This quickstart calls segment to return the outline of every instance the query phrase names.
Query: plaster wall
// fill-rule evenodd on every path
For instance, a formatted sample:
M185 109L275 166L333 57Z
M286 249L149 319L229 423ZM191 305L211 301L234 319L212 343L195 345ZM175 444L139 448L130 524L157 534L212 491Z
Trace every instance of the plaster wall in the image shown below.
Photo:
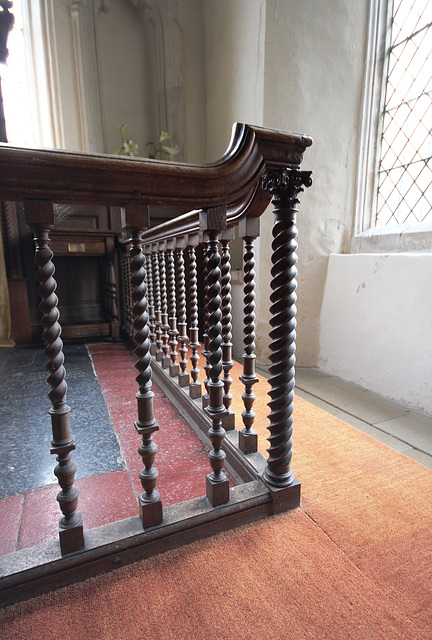
M301 196L298 219L299 247L297 363L304 366L318 365L320 316L327 268L328 256L331 252L343 252L348 249L353 225L354 195L358 142L360 104L363 82L363 68L365 55L368 0L329 0L325 2L288 0L266 0L266 19L263 124L268 127L306 133L314 138L314 145L306 151L302 168L314 171L313 186ZM264 365L267 360L270 278L263 277L270 272L270 253L261 251L261 281L257 346L257 356ZM262 225L261 246L271 246L272 214L268 211Z
M265 0L204 0L203 5L205 34L207 129L207 161L213 161L219 158L227 148L233 122L261 125L263 115L265 16Z
M205 35L207 133L207 161L213 161L221 157L228 146L233 123L238 122L249 124L262 125L264 94L265 0L205 0L203 4ZM237 237L230 245L233 267L237 268L232 274L232 312L233 356L240 361L243 351L243 285L241 267L242 263L243 241ZM260 272L260 239L255 240L257 296L259 294Z
M322 309L320 366L326 371L409 406L432 414L432 334L430 325L432 314L432 291L430 285L430 274L432 270L432 253L413 253L409 254L376 254L330 255Z
M184 134L185 146L184 159L190 162L203 164L206 160L207 139L206 86L205 49L205 32L202 0L177 0L177 7L176 12L181 42L185 117L184 122L185 130Z
M119 124L128 123L126 135L139 145L138 155L147 156L149 151L145 143L158 140L161 129L168 130L172 137L172 142L180 145L179 160L205 162L206 140L206 98L203 13L201 0L163 0L138 6L132 1L105 4L100 0L72 4L67 0L58 0L46 14L51 30L48 37L52 50L47 73L54 100L59 109L53 109L60 119L62 135L56 145L69 149L113 153L120 145Z

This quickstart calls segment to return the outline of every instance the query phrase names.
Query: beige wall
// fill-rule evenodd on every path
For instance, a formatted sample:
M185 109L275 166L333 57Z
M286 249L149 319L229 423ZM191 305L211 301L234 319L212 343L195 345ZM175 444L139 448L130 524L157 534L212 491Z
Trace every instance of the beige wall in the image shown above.
M205 0L203 3L204 11L206 76L207 138L207 161L217 160L227 148L233 122L262 125L264 93L265 0Z
M354 195L358 142L359 118L366 39L367 1L329 0L325 2L286 0L267 0L265 64L264 112L263 124L268 127L307 133L314 138L314 145L306 151L303 167L314 171L313 186L302 195L299 208L298 227L299 231L297 360L299 365L312 366L318 364L320 316L329 253L347 250L353 223ZM264 334L267 306L263 295L260 310L260 341ZM268 224L264 225L263 245L268 246L271 222L268 216ZM262 255L261 272L268 271L268 263Z

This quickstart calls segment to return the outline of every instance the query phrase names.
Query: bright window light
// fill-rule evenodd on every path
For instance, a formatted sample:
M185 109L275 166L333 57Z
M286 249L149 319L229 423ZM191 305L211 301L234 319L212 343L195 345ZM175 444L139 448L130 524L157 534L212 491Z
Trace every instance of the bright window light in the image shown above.
M34 115L32 111L32 103L25 52L25 43L23 31L22 0L14 0L12 12L15 18L15 24L9 35L8 42L9 55L5 66L0 64L0 69L6 125L7 138L9 143L16 146L32 147L36 146L34 131Z

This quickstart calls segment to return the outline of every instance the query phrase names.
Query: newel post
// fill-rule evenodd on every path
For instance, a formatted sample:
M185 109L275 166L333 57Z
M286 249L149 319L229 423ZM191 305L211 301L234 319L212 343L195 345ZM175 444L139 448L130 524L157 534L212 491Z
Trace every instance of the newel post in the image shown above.
M43 339L47 346L44 352L47 359L46 368L49 374L47 381L51 387L49 398L52 404L50 411L52 430L51 453L57 455L57 464L54 471L61 489L57 497L63 516L59 522L59 538L62 555L79 550L84 546L83 524L81 515L77 510L79 492L74 485L76 465L72 458L72 452L76 447L74 438L71 432L69 415L70 407L66 404L67 386L65 379L66 373L64 365L63 344L61 337L61 327L59 322L58 299L55 292L57 287L54 277L55 269L52 261L53 253L49 246L49 233L54 225L54 215L52 201L23 201L26 223L34 231L35 253L35 263L38 269L36 277L39 283L38 293L41 298L40 308L42 315Z
M229 501L229 482L224 470L225 452L221 449L226 432L222 425L223 416L227 412L223 402L224 385L221 379L222 369L222 326L221 321L222 313L220 256L218 248L218 240L222 230L226 228L226 207L216 207L200 212L200 230L208 236L208 250L206 255L205 284L205 310L207 319L208 377L207 389L208 393L208 403L205 411L212 421L212 425L208 433L213 447L209 454L212 473L206 476L206 489L207 497L213 506L221 505Z
M271 311L270 378L270 416L268 457L263 477L273 490L273 504L275 513L297 506L300 500L300 483L294 476L291 469L295 372L296 304L297 270L296 242L297 232L296 223L298 196L304 186L309 187L312 183L311 172L287 168L266 173L262 179L262 188L273 194L274 216L272 251Z
M131 274L134 323L133 321L136 362L135 366L138 371L136 379L139 389L137 396L138 418L134 425L136 430L142 437L142 443L138 449L145 468L138 474L144 491L139 497L139 513L144 528L160 524L163 518L161 497L156 489L158 472L153 465L158 448L154 442L152 436L155 431L159 430L159 426L154 416L153 405L153 397L151 377L151 362L149 332L149 323L147 296L145 258L142 245L142 234L149 226L149 212L147 206L137 205L129 205L125 207L126 223L126 228L130 230L132 238L131 254Z

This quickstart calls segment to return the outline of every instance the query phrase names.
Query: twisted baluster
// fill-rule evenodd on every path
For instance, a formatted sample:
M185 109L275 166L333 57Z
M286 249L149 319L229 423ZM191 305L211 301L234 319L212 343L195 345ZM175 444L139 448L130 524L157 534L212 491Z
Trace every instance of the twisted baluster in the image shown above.
M127 268L126 265L126 256L123 249L120 253L120 264L121 300L121 328L123 332L128 332L127 319L127 302L126 279Z
M160 277L159 257L157 250L152 254L154 285L155 320L155 334L156 338L155 340L156 348L155 355L158 362L162 360L163 353L162 348L162 341L161 300Z
M202 354L205 359L205 363L203 367L206 374L206 378L204 381L205 393L202 397L202 406L204 410L207 407L209 399L208 390L209 375L210 365L208 360L210 353L208 346L208 319L209 289L205 275L208 271L209 252L210 250L209 245L209 241L204 242L203 255L204 290L203 295L204 302L203 317L203 345Z
M230 391L231 387L233 381L230 372L234 365L232 358L232 336L231 275L231 267L229 245L232 235L231 228L223 234L221 241L221 281L222 317L221 321L222 327L222 363L224 375L223 380L224 390L223 401L226 411L223 417L223 427L227 430L231 430L235 428L235 415L230 407L233 397Z
M273 199L275 222L273 229L272 255L271 310L272 317L270 323L273 328L270 334L271 339L270 372L271 376L269 381L271 386L269 407L271 411L270 416L268 457L264 474L264 478L271 486L279 488L288 487L296 482L291 469L294 396L294 379L296 323L295 316L297 261L296 251L297 247L296 239L297 231L295 224L297 211L298 193L303 190L302 185L311 185L310 172L302 172L291 169L286 169L280 172L268 174L263 178L263 187L275 195Z
M255 414L252 408L255 400L255 395L253 391L253 385L258 382L255 372L255 275L254 269L255 265L253 237L245 237L244 256L244 332L243 375L239 378L245 386L245 390L242 398L244 403L245 409L242 413L244 427L239 434L239 447L242 452L247 454L256 452L258 447L258 438L256 433L252 428L255 418Z
M118 311L117 288L114 263L114 259L110 258L107 262L106 277L106 288L108 304L110 325L111 325L111 337L116 342L119 338L119 315Z
M175 270L174 252L171 246L167 248L167 280L169 316L169 344L171 348L169 355L171 361L169 364L169 373L172 378L178 376L179 368L177 361L178 354L176 349L178 344L177 338L178 334L176 308L176 293Z
M189 299L190 321L190 326L189 330L191 354L190 359L192 367L190 372L192 380L189 384L189 389L190 397L194 399L201 397L201 384L198 380L199 374L198 364L199 360L198 350L200 346L199 342L198 315L197 277L197 265L195 247L190 245L189 250Z
M130 253L128 250L126 261L127 288L127 293L126 291L127 299L127 311L128 333L129 337L133 339L133 325L132 302L131 272L130 266L131 264Z
M182 247L178 247L176 250L176 267L178 294L178 325L179 335L178 339L180 344L179 351L181 359L179 363L180 367L180 372L178 376L179 386L184 387L189 384L189 375L186 370L188 362L186 357L188 352L187 345L188 340L187 331L186 308L186 294L184 253Z
M145 253L146 261L146 279L148 295L149 324L150 351L151 355L155 355L156 351L155 316L155 312L153 288L152 256L150 251Z
M72 452L76 447L74 438L71 433L69 413L71 408L66 404L67 385L65 379L66 372L64 365L63 344L61 338L61 327L59 323L58 299L55 293L57 286L54 276L55 269L52 260L53 254L49 246L49 231L52 227L54 220L52 203L26 201L24 205L26 220L30 227L34 230L36 277L39 284L38 293L41 299L40 308L42 315L43 340L47 345L44 352L47 359L46 368L49 374L47 380L52 389L48 395L52 405L50 411L52 430L51 453L56 455L57 464L54 471L61 489L57 497L63 516L59 521L59 540L62 554L73 552L84 546L83 524L81 515L77 510L79 492L74 485L76 465L72 458ZM38 224L39 217L50 220L49 224Z
M161 319L162 341L162 350L163 354L161 359L162 367L164 368L168 368L170 362L169 349L169 332L167 298L166 262L165 257L165 249L160 249L159 254L160 282L161 300Z
M140 516L144 528L162 523L162 503L156 487L158 476L158 472L153 465L158 446L153 441L152 434L160 428L154 417L153 406L153 396L151 378L151 360L149 334L145 277L145 257L142 250L141 232L133 228L132 233L131 261L132 285L133 289L132 296L133 303L135 355L137 360L135 366L138 371L136 379L139 389L136 396L138 407L138 418L135 424L136 431L142 436L142 443L138 450L144 464L144 468L139 475L144 492L139 496Z
M209 242L206 264L205 279L207 294L207 325L209 357L208 390L209 399L206 411L212 422L212 426L208 433L213 448L208 455L213 472L206 477L206 494L213 507L229 501L229 482L224 472L224 463L226 456L221 447L226 433L222 425L222 417L226 411L223 401L223 383L221 379L222 367L222 333L221 314L220 256L218 250L218 237L220 233L219 229L226 228L226 210L218 208L208 213L202 211L200 225L208 234Z

